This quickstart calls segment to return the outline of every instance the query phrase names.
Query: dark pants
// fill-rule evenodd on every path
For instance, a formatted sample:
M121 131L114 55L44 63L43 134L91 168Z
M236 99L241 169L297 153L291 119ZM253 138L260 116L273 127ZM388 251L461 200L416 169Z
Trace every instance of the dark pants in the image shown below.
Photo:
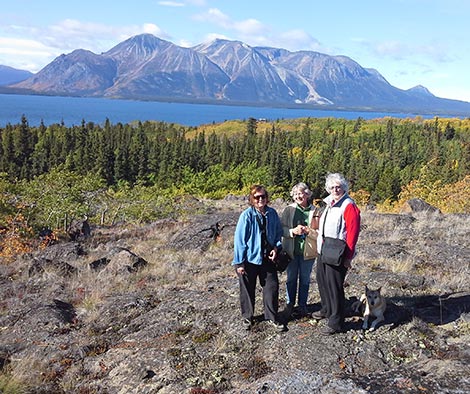
M279 303L278 299L279 295L279 286L278 275L271 261L265 261L262 265L258 265L249 263L244 263L245 273L242 275L238 274L240 289L240 301L242 317L249 319L253 318L255 307L255 299L257 279L258 278L263 291L264 319L276 321Z
M317 265L316 278L319 290L322 306L321 311L328 319L328 326L335 330L340 331L344 323L345 315L345 305L344 282L347 270L343 265L339 266L332 266L325 264L321 261L321 255L317 260Z

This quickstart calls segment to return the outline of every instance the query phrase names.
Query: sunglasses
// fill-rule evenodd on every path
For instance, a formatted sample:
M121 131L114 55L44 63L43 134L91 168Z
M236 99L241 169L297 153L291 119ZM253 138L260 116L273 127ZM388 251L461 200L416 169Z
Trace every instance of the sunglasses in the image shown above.
M257 200L264 199L266 199L266 195L264 194L260 195L254 195L253 198Z

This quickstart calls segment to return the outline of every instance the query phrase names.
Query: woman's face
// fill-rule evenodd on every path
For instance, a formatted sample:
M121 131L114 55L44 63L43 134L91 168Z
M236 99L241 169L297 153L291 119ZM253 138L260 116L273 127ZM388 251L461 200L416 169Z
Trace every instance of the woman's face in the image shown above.
M329 188L330 192L330 194L333 198L336 201L340 199L344 194L345 192L339 182L332 182Z
M263 190L259 190L254 192L253 197L253 203L255 208L261 211L264 211L265 206L267 205L267 201L266 192Z
M308 197L304 190L298 189L296 190L295 190L293 194L293 198L294 202L295 202L303 207L306 207L308 204Z

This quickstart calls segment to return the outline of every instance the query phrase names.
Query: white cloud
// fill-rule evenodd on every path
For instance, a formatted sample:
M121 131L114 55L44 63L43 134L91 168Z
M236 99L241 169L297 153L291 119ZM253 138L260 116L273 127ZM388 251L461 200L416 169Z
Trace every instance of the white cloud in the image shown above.
M246 35L256 35L264 33L267 29L262 23L255 19L248 19L243 21L235 22L232 25L234 30L235 30L241 34Z
M113 26L102 24L84 22L72 19L65 19L56 24L42 28L17 26L2 26L5 35L0 38L0 64L36 72L49 63L60 54L67 53L79 48L89 50L95 53L105 52L124 40L138 34L149 33L164 39L169 39L169 35L158 26L152 23L145 23L141 25ZM19 34L23 37L35 37L33 38L16 38Z
M188 40L180 40L177 42L174 43L182 47L189 48L200 44L207 43L214 41L215 39L234 40L234 38L229 37L225 35L217 33L212 33L205 35L203 39L200 41L196 42Z
M388 41L386 42L376 43L375 45L371 46L371 50L378 56L387 56L391 57L395 59L400 59L407 56L410 50L408 46L400 42L396 41Z
M21 39L5 37L0 37L0 64L7 65L15 68L28 70L33 72L37 71L57 56L56 50L38 41L30 39Z
M174 7L184 7L188 5L196 6L201 7L206 6L207 3L206 0L192 0L180 1L166 0L162 0L157 2L157 4L161 6Z
M66 19L55 25L49 27L44 31L43 40L50 46L63 49L70 50L82 48L100 52L109 49L110 45L114 45L123 40L135 35L143 33L150 33L164 38L168 36L161 28L154 24L150 23L146 23L139 25L122 26L118 27L102 24L91 23L83 22L71 19Z
M210 42L216 40L214 39L232 40L234 39L232 38L222 34L216 33L212 33L205 36L204 42Z
M224 29L232 31L236 34L240 34L242 36L258 35L262 34L268 30L266 26L254 18L250 18L239 21L235 21L218 9L216 8L212 8L205 12L193 16L194 20L206 23L211 23Z
M194 43L188 40L183 39L176 43L175 44L182 47L187 48L189 48L195 45Z
M159 1L158 4L162 6L175 7L183 7L185 4L181 2L169 1Z
M154 24L150 23L146 23L141 27L143 28L143 32L146 33L152 34L158 36L167 36L167 35L161 28Z
M212 8L207 11L193 16L194 20L205 23L210 23L231 33L234 38L227 38L227 34L219 33L214 33L208 36L206 42L218 38L223 38L242 41L253 46L267 46L280 47L292 50L314 50L318 51L322 50L322 46L320 42L303 30L299 29L295 29L283 32L276 32L269 26L253 18L237 21L233 20L217 8Z
M198 6L199 7L203 7L207 5L207 1L205 0L187 0L186 3L190 5Z
M319 41L303 30L299 29L295 29L293 30L287 31L280 34L278 41L280 46L286 48L290 50L306 50L323 51L325 50Z
M44 51L47 47L39 41L28 39L20 39L14 38L0 37L0 51L8 50L9 49L13 49L17 50L21 52L25 50L36 52L37 51Z
M233 23L231 19L225 14L218 9L212 8L206 12L195 15L193 17L194 20L207 23L211 23L217 26L227 29L232 29Z
M440 63L444 63L450 61L451 59L447 45L436 42L425 44L414 44L412 43L393 40L378 42L374 42L362 40L362 45L366 47L374 56L383 57L388 57L394 60L407 60L421 58L429 59L429 60Z

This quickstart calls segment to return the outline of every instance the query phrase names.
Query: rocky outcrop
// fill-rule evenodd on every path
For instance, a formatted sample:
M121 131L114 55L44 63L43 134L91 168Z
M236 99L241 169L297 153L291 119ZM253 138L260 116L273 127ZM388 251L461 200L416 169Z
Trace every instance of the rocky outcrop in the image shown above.
M405 213L415 213L419 212L430 213L441 213L439 209L431 205L425 201L419 198L414 198L405 202L405 203L402 208L402 212Z

